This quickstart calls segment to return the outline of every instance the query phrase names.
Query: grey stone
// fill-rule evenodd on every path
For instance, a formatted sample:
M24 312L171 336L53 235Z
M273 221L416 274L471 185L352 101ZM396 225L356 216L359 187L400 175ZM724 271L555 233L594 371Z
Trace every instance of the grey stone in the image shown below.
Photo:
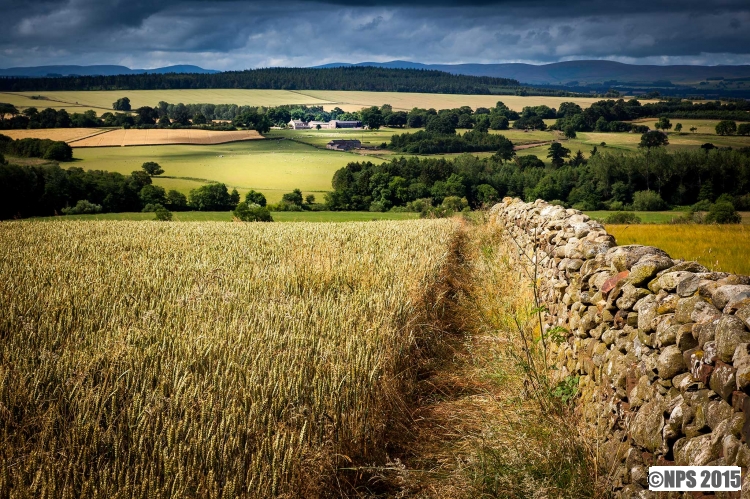
M706 415L706 420L708 425L712 430L716 430L721 422L728 421L733 415L733 409L725 400L710 400L707 406Z
M693 276L694 274L690 272L680 271L675 271L673 266L665 273L653 280L649 285L649 289L655 293L662 289L669 292L675 291L679 282L688 276Z
M713 292L712 297L713 302L717 309L721 310L730 302L735 301L739 301L743 299L750 298L750 285L726 285L720 287Z
M724 362L730 362L738 345L742 343L750 342L750 332L748 332L743 321L735 316L729 315L725 315L719 320L716 331L716 339L717 355L720 360Z
M686 274L678 283L676 289L677 294L681 297L688 297L694 295L698 289L699 284L701 280L696 274Z
M661 249L653 247L638 245L627 245L611 248L606 255L606 260L607 264L612 265L619 271L628 270L642 258L647 255L656 255L668 257L669 255Z
M694 310L697 303L703 300L698 296L691 296L693 297L683 298L679 299L675 311L675 317L676 321L680 323L684 323L693 322L691 316Z
M646 289L642 288L638 288L629 283L625 283L622 287L621 296L615 301L619 309L626 310L630 310L640 300L651 293Z
M638 328L645 333L648 333L654 330L652 324L653 319L657 316L657 312L658 304L654 295L649 295L642 299L636 304L636 308L639 315L638 318Z
M746 326L750 327L750 303L741 307L736 311L735 316L743 320Z
M693 335L692 330L692 324L684 324L682 325L672 326L677 329L675 337L675 343L682 352L689 350L698 346L698 342Z
M735 378L737 390L744 390L750 386L750 343L743 343L738 345L733 356L733 367L736 371L735 374Z
M665 405L663 401L659 399L653 399L642 406L634 418L631 425L631 435L636 444L649 451L654 452L662 447L662 430L664 426L664 419Z
M653 395L653 389L647 375L641 376L636 384L628 394L628 401L632 409L637 408L650 401Z
M721 312L708 302L700 300L695 303L693 312L691 313L690 317L693 322L700 323L709 322L721 316Z
M720 396L727 402L730 402L732 393L736 388L736 368L722 362L718 363L711 375L709 383L710 388Z
M639 260L630 270L628 281L635 286L640 286L649 281L660 271L669 268L673 265L673 261L668 256L656 255L648 255Z
M676 375L687 371L682 352L676 345L670 345L662 350L662 352L659 356L657 364L658 375L663 379L670 379Z
M721 446L720 442L713 442L711 434L707 434L688 439L679 446L675 442L675 464L679 466L684 466L688 465L697 466L703 466L717 459L721 450Z

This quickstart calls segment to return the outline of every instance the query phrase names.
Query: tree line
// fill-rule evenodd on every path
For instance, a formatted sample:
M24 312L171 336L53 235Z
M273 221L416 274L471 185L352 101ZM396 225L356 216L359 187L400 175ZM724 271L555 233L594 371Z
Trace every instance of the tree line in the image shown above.
M611 153L594 150L588 159L580 152L574 154L560 143L550 145L548 156L551 164L546 164L533 155L518 156L509 161L497 155L482 159L466 153L453 160L432 158L399 158L380 164L368 162L353 162L335 173L332 180L333 191L326 196L326 206L333 210L369 210L380 211L420 205L439 206L449 197L463 199L472 208L497 201L505 196L517 196L530 201L540 198L584 210L611 209L659 210L670 207L712 203L721 197L732 199L738 209L750 209L750 151L709 148L669 152L657 145L643 147L638 153Z
M72 148L64 141L55 141L48 139L31 138L17 139L16 140L4 135L0 135L0 153L11 156L33 158L39 158L56 161L71 161L73 158Z
M270 68L241 71L232 71L213 74L155 74L96 76L76 76L56 78L0 78L0 91L108 90L217 89L221 88L234 89L329 90L340 90L478 94L491 94L499 88L519 87L519 82L513 79L459 75L434 70L398 69L367 67L318 68Z

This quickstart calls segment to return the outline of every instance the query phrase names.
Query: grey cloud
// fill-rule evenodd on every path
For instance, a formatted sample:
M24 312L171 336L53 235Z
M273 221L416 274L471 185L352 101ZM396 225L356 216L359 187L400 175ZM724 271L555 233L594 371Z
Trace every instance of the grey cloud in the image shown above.
M663 63L677 62L750 63L750 33L740 28L750 22L750 6L746 0L722 0L710 3L694 0L660 2L637 0L623 4L578 0L563 3L546 0L393 1L335 0L277 2L218 0L47 0L21 5L15 0L0 0L0 6L7 28L0 33L0 67L21 65L122 63L136 68L188 62L215 69L234 69L278 65L304 66L332 62L405 59L429 63L498 62L512 61L537 62L592 58Z

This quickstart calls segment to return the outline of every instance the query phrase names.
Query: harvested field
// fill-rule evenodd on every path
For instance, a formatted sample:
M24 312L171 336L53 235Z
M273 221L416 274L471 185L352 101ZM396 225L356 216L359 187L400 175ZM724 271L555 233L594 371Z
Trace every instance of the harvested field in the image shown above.
M64 141L69 143L108 132L110 130L93 128L57 128L53 129L32 129L10 130L0 130L0 134L5 135L14 139L34 138L43 139L47 139L59 141Z
M239 131L217 131L190 129L119 129L109 132L69 143L73 147L102 147L125 146L160 145L188 144L193 145L210 145L249 140L255 140L264 138L255 130Z

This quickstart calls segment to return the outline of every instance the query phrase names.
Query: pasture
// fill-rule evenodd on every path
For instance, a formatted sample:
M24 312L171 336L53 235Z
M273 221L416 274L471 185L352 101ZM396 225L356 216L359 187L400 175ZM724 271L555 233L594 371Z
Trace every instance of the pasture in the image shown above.
M750 275L750 259L748 259L748 249L750 245L750 226L746 225L690 225L606 225L607 231L615 237L619 245L636 244L655 246L668 252L671 257L687 260L695 260L712 270Z
M192 189L208 182L223 182L231 189L236 188L242 194L251 188L263 192L271 203L278 202L283 194L299 187L305 194L313 194L321 200L323 193L331 190L331 180L335 171L352 161L360 161L361 155L319 149L289 140L252 140L218 145L166 145L118 147L77 148L73 154L78 160L72 163L63 163L62 167L73 166L85 169L114 171L126 174L139 169L144 162L157 161L165 171L164 176L155 178L155 184L187 193ZM372 161L382 161L377 158L371 158Z
M221 131L194 129L117 129L78 140L69 141L71 147L79 148L84 147L104 147L154 145L165 145L186 144L203 145L220 144L240 141L264 139L259 133L253 130Z
M316 497L336 488L335 473L338 466L384 460L384 443L393 424L406 418L403 401L415 378L415 340L429 341L431 310L441 308L430 291L448 270L456 224L447 220L339 224L257 224L126 222L0 223L0 322L5 325L0 350L4 370L0 422L0 490L31 497Z

